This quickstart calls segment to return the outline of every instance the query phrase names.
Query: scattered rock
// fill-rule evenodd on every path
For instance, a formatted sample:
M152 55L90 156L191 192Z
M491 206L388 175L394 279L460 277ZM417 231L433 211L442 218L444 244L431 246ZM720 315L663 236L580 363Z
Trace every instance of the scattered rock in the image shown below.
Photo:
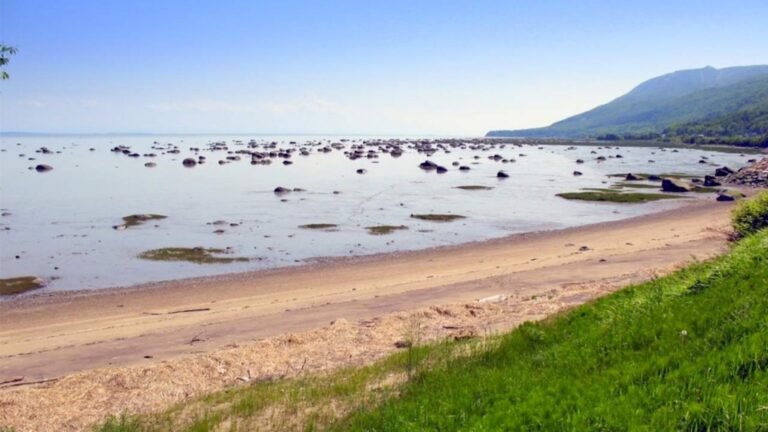
M666 192L690 192L694 187L691 183L685 180L674 178L666 178L662 180L662 190Z
M724 167L717 168L715 171L715 176L720 177L724 177L734 173L734 171L729 168L724 166Z
M726 202L733 201L744 198L746 196L741 192L736 190L722 189L717 192L717 196L716 201Z
M53 168L53 167L49 165L44 164L40 164L36 166L35 169L38 172L48 172L54 169Z

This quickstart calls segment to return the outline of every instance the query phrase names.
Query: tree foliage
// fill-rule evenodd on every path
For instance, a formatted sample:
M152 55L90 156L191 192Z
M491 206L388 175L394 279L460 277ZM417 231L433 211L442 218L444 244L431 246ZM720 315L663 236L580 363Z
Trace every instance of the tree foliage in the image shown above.
M9 56L16 54L17 51L15 47L4 45L6 44L0 44L0 68L4 67L10 60ZM9 74L4 70L0 72L0 79L5 80L9 78Z

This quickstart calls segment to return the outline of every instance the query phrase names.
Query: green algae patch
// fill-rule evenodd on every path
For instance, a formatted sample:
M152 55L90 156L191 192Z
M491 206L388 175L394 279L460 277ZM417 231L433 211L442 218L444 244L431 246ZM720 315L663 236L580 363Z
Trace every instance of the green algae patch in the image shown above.
M461 219L466 217L461 215L447 214L411 214L410 217L416 219L427 221L436 222L450 222Z
M659 184L636 183L631 182L627 181L628 182L619 182L614 185L623 188L647 189L660 189Z
M170 247L145 251L138 255L138 258L155 261L176 261L189 262L199 264L222 264L236 262L246 262L250 259L243 257L221 256L231 254L230 249L210 248L196 247L192 248Z
M298 227L304 229L319 230L329 230L334 229L338 227L339 226L335 224L325 223L312 223L314 224L309 224L301 225Z
M493 188L494 187L479 185L464 185L460 186L457 186L454 188L458 189L470 191L488 190L492 190Z
M41 288L45 286L45 282L40 278L33 276L23 276L25 277L20 277L0 279L0 295L14 295Z
M675 195L648 193L625 193L612 191L608 192L601 192L592 191L588 192L574 192L557 194L559 197L570 200L576 200L598 202L631 203L640 203L668 199L678 199L683 197Z
M612 193L616 192L622 188L618 187L613 187L609 188L582 188L579 190L583 191L598 192Z
M130 227L137 226L149 221L166 219L168 216L157 214L135 214L133 215L126 216L121 219L125 222L121 225L118 225L112 228L119 229L125 229Z
M397 226L391 225L380 225L376 226L365 227L367 231L368 229L368 233L372 235L385 235L393 233L395 231L402 230L406 230L409 228L404 225Z

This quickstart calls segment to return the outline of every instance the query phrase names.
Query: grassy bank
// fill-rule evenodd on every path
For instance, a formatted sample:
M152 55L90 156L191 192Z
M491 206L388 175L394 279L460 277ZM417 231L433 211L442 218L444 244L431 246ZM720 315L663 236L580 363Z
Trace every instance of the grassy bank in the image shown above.
M637 285L538 323L528 323L502 336L408 348L375 364L331 373L241 386L181 404L165 412L137 417L113 418L94 429L101 432L158 431L341 430L389 431L454 430L689 430L768 430L768 230L762 226L768 207L766 196L742 205L734 215L744 237L726 256L690 266L670 275ZM409 335L406 340L417 341L419 335Z
M764 230L742 241L729 255L712 262L694 265L670 276L624 290L541 323L528 323L504 337L496 349L465 359L454 361L446 368L427 371L402 388L401 395L369 410L361 410L333 427L337 430L548 430L766 430L768 424L768 230Z

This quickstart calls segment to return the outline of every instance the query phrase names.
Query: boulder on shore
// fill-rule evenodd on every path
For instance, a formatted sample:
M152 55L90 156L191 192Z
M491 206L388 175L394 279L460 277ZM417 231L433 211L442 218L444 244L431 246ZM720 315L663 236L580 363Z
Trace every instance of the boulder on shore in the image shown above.
M717 181L716 176L706 175L704 181L704 186L707 187L714 187L721 186L721 182Z
M742 192L736 190L722 189L717 192L717 196L716 200L723 202L733 201L746 197Z

